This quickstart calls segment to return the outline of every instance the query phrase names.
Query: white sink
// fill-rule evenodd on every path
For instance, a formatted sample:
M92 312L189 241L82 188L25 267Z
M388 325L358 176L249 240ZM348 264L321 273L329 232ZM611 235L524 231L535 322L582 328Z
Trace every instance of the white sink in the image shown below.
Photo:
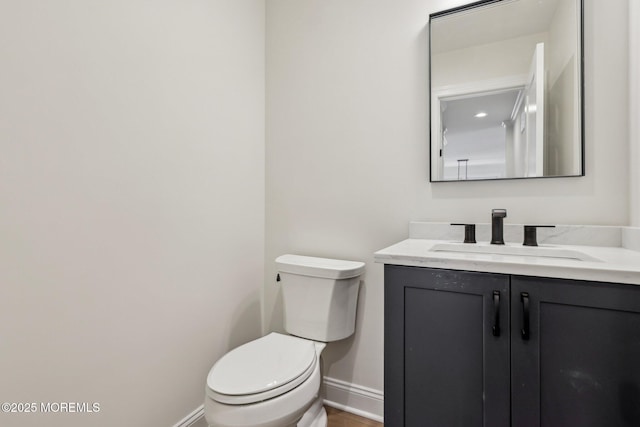
M429 251L438 252L473 253L484 254L539 257L567 259L580 261L597 262L602 262L601 260L577 250L559 247L543 246L526 246L510 244L502 245L493 245L485 243L475 244L453 243L437 243Z

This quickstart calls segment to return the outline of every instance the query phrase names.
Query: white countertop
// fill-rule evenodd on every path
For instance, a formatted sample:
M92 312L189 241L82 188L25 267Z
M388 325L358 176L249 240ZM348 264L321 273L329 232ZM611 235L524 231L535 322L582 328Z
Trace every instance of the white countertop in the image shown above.
M500 255L496 254L438 251L432 251L435 245L446 243L460 243L452 240L437 240L418 238L409 238L375 253L375 261L379 263L409 266L427 267L460 270L533 276L620 283L640 285L640 252L621 247L539 244L540 248L553 248L575 250L594 258L599 261L584 261L567 258L555 258L540 256ZM521 244L507 243L507 246L522 246ZM488 243L479 243L476 245L488 245Z

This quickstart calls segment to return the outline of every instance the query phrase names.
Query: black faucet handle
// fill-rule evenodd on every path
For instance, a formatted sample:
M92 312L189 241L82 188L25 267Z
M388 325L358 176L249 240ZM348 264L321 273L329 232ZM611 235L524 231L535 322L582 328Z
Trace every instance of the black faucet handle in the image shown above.
M523 246L538 246L537 241L537 231L536 233L537 228L555 228L555 225L524 225L524 239Z
M476 226L475 224L457 223L453 223L450 225L455 226L464 226L465 230L464 243L476 243L475 234Z

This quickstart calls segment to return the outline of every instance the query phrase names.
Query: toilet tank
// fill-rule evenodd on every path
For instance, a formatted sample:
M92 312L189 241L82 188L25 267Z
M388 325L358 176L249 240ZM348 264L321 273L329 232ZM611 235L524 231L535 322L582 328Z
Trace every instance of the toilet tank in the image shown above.
M284 305L284 324L286 332L297 336L323 342L335 341L346 338L353 334L355 327L357 300L361 274L364 272L365 264L360 262L311 257L287 254L277 258L276 262L281 282Z

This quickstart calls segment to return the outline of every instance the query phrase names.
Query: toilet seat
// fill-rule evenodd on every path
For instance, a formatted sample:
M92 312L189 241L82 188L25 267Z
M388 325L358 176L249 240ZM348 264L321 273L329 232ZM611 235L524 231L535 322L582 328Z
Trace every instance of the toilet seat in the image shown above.
M276 333L272 333L266 336L242 345L223 356L212 368L207 378L207 394L217 402L233 405L240 405L263 401L283 394L298 386L310 377L317 363L316 349L313 341L291 336Z

